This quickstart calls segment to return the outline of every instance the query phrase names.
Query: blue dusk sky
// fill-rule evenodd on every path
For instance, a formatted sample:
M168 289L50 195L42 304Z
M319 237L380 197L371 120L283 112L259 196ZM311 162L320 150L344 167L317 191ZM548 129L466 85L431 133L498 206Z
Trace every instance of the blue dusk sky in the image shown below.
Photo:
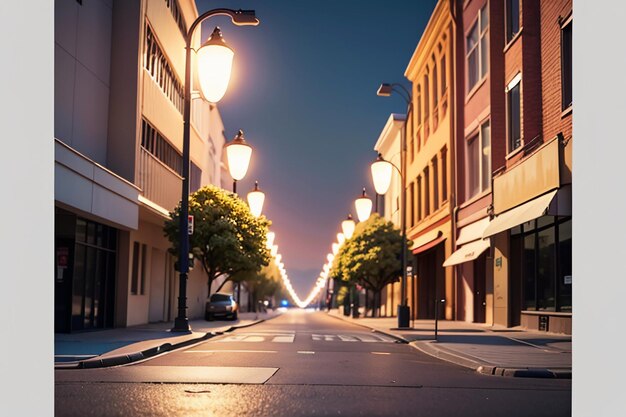
M218 105L229 142L241 128L247 140L254 148L251 164L246 177L238 183L238 194L242 197L253 188L255 179L266 195L264 213L270 220L287 273L300 298L304 298L313 287L344 219L350 212L356 220L354 202L364 186L372 198L374 193L369 167L375 156L373 147L391 113L404 113L407 107L401 96L379 97L375 93L382 82L398 82L409 86L404 73L436 3L436 0L286 0L238 1L195 0L200 14L213 8L254 9L261 23L256 27L236 27L225 17L209 18L202 26L204 41L216 26L220 26L225 40L235 51L231 81L227 93Z

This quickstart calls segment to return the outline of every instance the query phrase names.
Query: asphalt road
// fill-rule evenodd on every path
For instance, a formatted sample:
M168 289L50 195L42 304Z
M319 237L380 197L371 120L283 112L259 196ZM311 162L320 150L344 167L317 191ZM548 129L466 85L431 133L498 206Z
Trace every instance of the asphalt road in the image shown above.
M55 416L119 415L182 416L196 415L211 416L370 416L571 416L571 380L496 377L488 376L430 357L392 338L317 312L294 310L269 321L214 338L182 350L172 352L129 366L88 370L60 370L55 373Z

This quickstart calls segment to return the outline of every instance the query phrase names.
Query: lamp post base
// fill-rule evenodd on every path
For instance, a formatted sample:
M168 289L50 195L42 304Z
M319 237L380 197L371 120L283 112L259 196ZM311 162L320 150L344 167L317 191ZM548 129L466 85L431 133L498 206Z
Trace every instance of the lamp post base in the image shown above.
M409 322L410 324L410 307L407 305L399 305L397 306L398 328L408 328L410 327Z
M171 330L171 332L184 332L191 333L191 329L187 317L183 318L177 317L174 322L174 326Z

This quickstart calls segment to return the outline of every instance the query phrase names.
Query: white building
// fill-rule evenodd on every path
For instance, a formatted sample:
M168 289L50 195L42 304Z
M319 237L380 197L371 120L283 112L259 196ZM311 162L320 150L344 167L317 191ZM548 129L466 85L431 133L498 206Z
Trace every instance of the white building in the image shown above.
M406 117L404 114L391 114L381 132L374 148L386 160L392 163L399 169L401 168L401 137ZM379 213L382 209L382 216L387 220L392 221L399 229L401 226L401 195L402 183L401 178L397 170L393 169L391 182L388 190L383 199L383 207L379 209ZM381 294L381 314L388 316L396 316L395 307L400 301L400 283L394 283L385 287Z
M198 15L194 0L56 0L55 5L55 272L55 331L59 332L133 325L172 320L177 314L178 274L173 270L174 258L168 251L170 244L163 234L163 223L180 199L182 183L183 92L185 44L183 34ZM223 125L217 108L192 94L190 187L192 192L207 183L221 185L224 168L222 164ZM188 318L203 317L207 288L205 274L198 267L189 274L187 294ZM200 29L194 36L194 47L200 45Z

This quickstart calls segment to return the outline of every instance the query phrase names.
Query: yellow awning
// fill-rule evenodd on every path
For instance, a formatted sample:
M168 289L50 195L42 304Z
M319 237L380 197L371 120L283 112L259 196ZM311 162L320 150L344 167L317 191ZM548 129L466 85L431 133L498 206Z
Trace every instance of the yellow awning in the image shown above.
M426 233L414 239L413 240L413 244L410 249L412 251L416 250L440 237L443 233L439 230L433 230Z
M475 241L468 243L462 246L458 249L449 257L446 260L443 264L444 267L456 265L465 262L469 261L474 260L480 256L486 249L490 247L490 243L489 239L484 240L480 239Z
M504 212L499 215L492 220L483 233L483 239L537 218L545 214L550 204L554 198L558 190L554 190L514 208Z

